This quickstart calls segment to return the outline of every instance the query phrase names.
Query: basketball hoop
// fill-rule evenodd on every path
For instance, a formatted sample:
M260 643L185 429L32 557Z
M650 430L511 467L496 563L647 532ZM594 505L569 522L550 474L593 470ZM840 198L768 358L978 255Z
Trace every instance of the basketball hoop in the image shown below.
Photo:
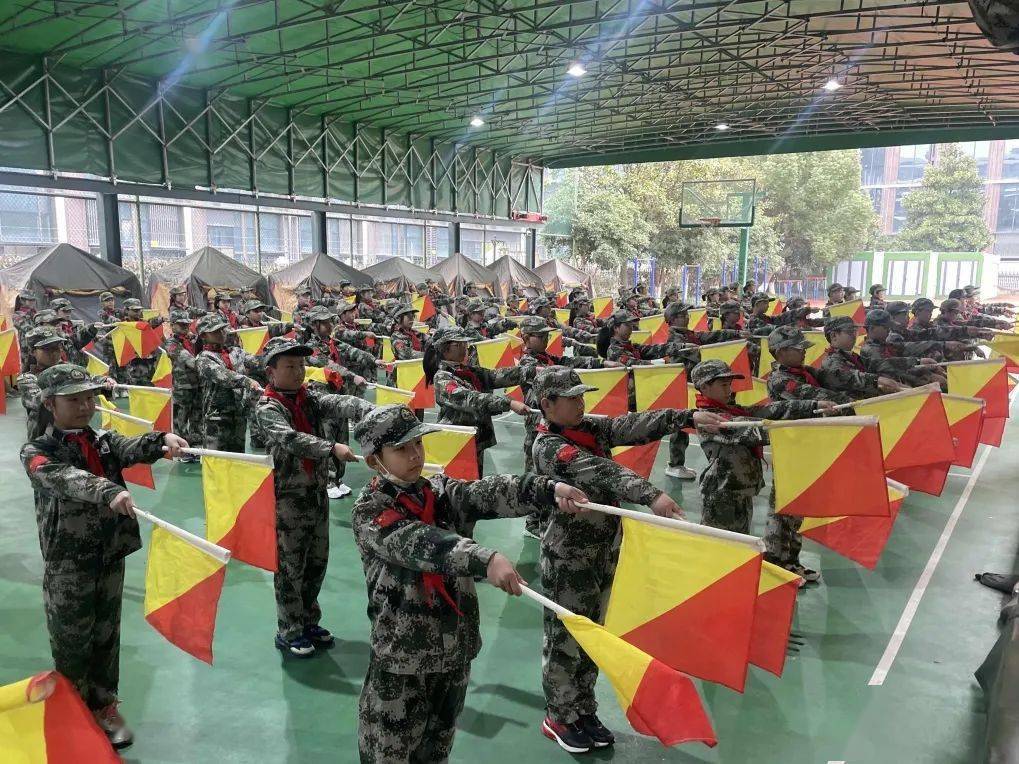
M718 217L698 217L698 222L701 226L706 227L716 227L721 223L722 218Z

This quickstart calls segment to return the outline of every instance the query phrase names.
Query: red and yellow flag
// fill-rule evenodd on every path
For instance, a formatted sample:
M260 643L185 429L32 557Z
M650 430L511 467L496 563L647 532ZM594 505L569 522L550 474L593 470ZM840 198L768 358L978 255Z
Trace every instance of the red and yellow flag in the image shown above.
M854 402L855 411L862 416L876 416L879 420L886 472L903 468L950 462L955 459L955 450L939 388L935 385Z
M241 562L273 572L278 570L273 462L271 457L252 454L223 455L202 454L202 480L207 526L206 537L211 541L231 551L233 557Z
M514 348L509 337L497 338L471 343L477 353L479 366L490 369L507 368L516 365Z
M635 366L631 368L634 384L637 412L671 408L686 409L688 404L687 387L687 377L684 364L667 364L663 365Z
M129 410L131 415L153 423L153 430L163 432L172 432L172 391L168 389L159 387L137 387L133 386L128 388Z
M710 321L706 308L693 308L689 310L688 330L699 332L709 331L710 325Z
M417 321L424 322L435 316L437 312L430 296L426 295L415 297L412 301L411 305L417 312Z
M732 392L748 391L752 389L751 370L747 341L743 340L725 342L705 345L700 346L701 360L717 359L726 362L734 373L743 375L744 379L732 379Z
M751 407L763 405L771 402L766 380L756 377L751 378L752 389L735 393L734 397L737 405L745 407Z
M638 325L638 330L647 331L651 334L645 344L660 344L668 341L669 333L669 327L664 318L664 314L659 313L640 318Z
M376 385L376 398L375 405L380 406L392 404L397 404L409 406L414 397L412 392L382 385Z
M384 335L380 337L381 344L380 359L388 363L389 362L395 361L395 353L394 351L391 337Z
M409 405L413 409L423 409L435 407L434 387L426 385L422 359L411 359L403 361L394 361L396 387L413 392L414 397Z
M160 349L160 354L151 378L151 382L155 387L172 389L172 364L168 353L164 350Z
M1019 372L1019 334L1011 333L1000 333L993 336L990 341L989 346L991 353L991 358L1004 358L1006 362L1006 367L1008 372Z
M762 565L751 636L749 662L777 676L781 676L784 669L789 637L795 610L797 594L804 581L801 577L765 560Z
M72 685L65 677L54 671L48 671L24 680L0 687L0 759L11 764L120 764L121 760Z
M955 457L953 464L967 468L972 466L980 438L983 422L984 400L948 394L943 394L942 398L955 448Z
M746 681L749 647L763 554L754 547L693 532L669 529L631 518L622 518L623 540L605 619L606 629L671 667L699 678L720 683L742 693Z
M1007 418L1009 414L1009 389L1005 358L956 362L947 364L947 372L949 393L962 396L982 399L987 403L983 414L987 419Z
M149 433L153 431L152 423L135 417L123 414L103 398L106 403L100 406L100 428L117 432L126 437L134 437ZM155 490L154 478L151 464L139 463L124 468L121 473L125 481L150 489Z
M847 316L852 319L855 324L863 326L866 313L862 299L856 299L828 306L828 310L831 317L838 317Z
M611 297L594 297L592 304L593 315L597 319L605 319L611 316L615 309L614 299Z
M565 346L564 347L563 332L560 330L553 330L548 333L548 338L546 348L546 352L555 356L560 357L564 354Z
M713 728L696 687L691 679L609 632L586 617L570 614L560 615L560 619L583 650L610 682L627 719L637 733L658 738L665 747L685 742L702 742L710 746L716 745L717 741Z
M555 299L555 307L561 309L567 307L569 303L569 293L564 291L556 292Z
M770 317L775 317L783 313L785 308L786 302L780 298L777 298L770 302L765 314Z
M587 414L600 414L608 416L618 416L628 412L628 370L624 368L611 368L607 369L576 369L583 384L596 387L599 389L584 394L585 408Z
M21 367L20 350L17 333L16 329L13 328L0 332L0 376L15 376L21 373Z
M651 332L646 330L636 329L631 331L630 340L631 344L640 345L648 344L651 340Z
M93 354L86 352L85 354L87 358L86 367L86 372L93 376L107 376L110 372L110 366Z
M239 328L235 330L236 336L242 348L248 353L254 355L260 354L269 340L269 332L268 327L250 327L248 328Z
M568 324L569 318L570 310L564 307L560 307L554 309L555 320L562 324Z
M841 417L837 418L768 422L771 443L776 497L776 514L816 517L849 515L888 516L888 507L881 439L878 421L872 417Z
M760 349L759 366L759 378L765 381L772 372L772 366L774 358L770 351L770 348L767 337L761 337L759 344Z
M119 366L124 367L134 358L150 356L161 344L163 337L163 331L161 327L153 327L145 321L137 322L118 322L113 329L113 346L116 359Z
M505 395L512 400L524 402L524 395L521 386L517 385L505 389Z
M212 646L218 603L225 579L226 563L162 527L158 526L152 530L146 570L146 587L144 609L146 620L171 643L202 661L212 664Z
M614 447L611 451L613 460L619 464L631 470L645 479L649 479L658 453L661 440L657 440L646 444Z
M479 476L479 468L476 447L476 427L435 424L439 431L428 433L422 438L425 462L442 465L444 474L453 478L465 480L477 480Z
M827 340L824 335L823 331L807 330L803 332L806 340L814 344L805 351L805 356L804 365L819 368L823 360L825 351L828 346Z
M887 491L890 514L886 517L807 517L802 521L799 532L804 536L861 565L870 570L874 569L887 542L902 504L909 491L905 485L888 479Z

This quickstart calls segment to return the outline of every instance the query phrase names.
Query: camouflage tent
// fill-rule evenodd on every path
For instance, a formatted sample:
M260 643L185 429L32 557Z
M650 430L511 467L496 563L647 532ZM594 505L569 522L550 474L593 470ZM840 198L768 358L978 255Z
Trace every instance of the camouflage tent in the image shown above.
M298 288L307 287L311 289L312 297L317 299L328 293L340 293L340 282L344 280L350 281L352 286L373 285L374 281L370 276L336 259L323 254L313 254L270 275L268 281L273 303L284 311L292 311L296 305L297 301L295 293Z
M505 255L495 260L489 267L497 276L496 289L496 296L501 299L505 299L509 295L511 287L517 285L526 297L536 297L544 291L544 281L536 273L508 255Z
M187 290L188 304L206 309L210 298L219 293L226 292L236 297L244 290L253 290L260 300L268 302L269 298L268 284L263 276L215 248L206 246L171 265L152 272L148 277L147 290L150 306L160 311L161 315L167 315L169 303L169 289L182 286Z
M126 297L142 297L140 281L132 272L66 243L60 243L41 253L27 258L0 271L0 313L9 317L13 311L18 294L22 291L31 291L36 294L39 308L45 307L49 300L58 297L67 298L72 304L72 316L77 319L91 321L97 318L99 306L98 297L104 290L114 293L118 306Z
M455 254L437 263L428 270L437 281L442 280L446 283L445 291L452 295L461 295L466 282L471 282L481 289L494 296L498 279L494 272L460 253Z
M559 259L552 259L536 267L533 271L543 280L546 291L566 291L578 286L585 288L589 294L593 294L592 279L590 275Z
M378 290L387 294L391 294L398 291L413 292L417 283L423 282L429 278L434 279L445 290L445 281L432 272L400 257L391 257L380 261L369 267L364 269L364 274L372 277Z

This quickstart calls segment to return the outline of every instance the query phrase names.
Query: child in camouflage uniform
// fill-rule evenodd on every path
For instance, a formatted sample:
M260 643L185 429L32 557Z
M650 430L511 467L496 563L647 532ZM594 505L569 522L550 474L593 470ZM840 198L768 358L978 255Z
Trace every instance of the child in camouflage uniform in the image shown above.
M353 453L348 446L327 437L323 426L326 420L357 420L374 408L369 402L351 396L330 394L308 388L304 383L305 360L312 352L308 346L283 337L271 339L263 350L269 382L255 410L255 416L275 465L278 571L274 577L278 622L276 647L291 655L302 658L311 657L316 648L332 646L333 638L329 631L319 625L321 614L318 597L327 567L329 546L329 516L327 490L330 460L354 461Z
M191 320L187 311L177 309L171 313L171 334L164 343L164 348L171 361L173 385L172 390L173 424L174 430L194 446L202 446L204 442L203 436L201 388L196 359L197 350L194 340L189 331ZM198 457L186 454L181 461L192 462L198 461Z
M60 363L40 373L38 380L44 402L53 419L43 435L22 446L21 459L35 492L39 540L44 563L43 594L54 668L70 680L116 749L130 745L134 738L117 709L119 673L120 621L124 576L124 558L142 546L131 495L125 488L121 470L136 463L152 464L162 457L164 445L173 456L189 444L172 433L155 432L131 438L110 431L95 431L88 425L96 409L95 394L103 386L92 379L81 366Z
M853 400L877 396L884 393L890 393L905 389L902 385L889 377L867 372L863 360L854 350L859 329L850 316L837 316L826 321L824 329L825 336L830 344L825 351L816 373L817 382L829 390L843 393Z
M522 581L511 563L502 554L482 546L463 533L479 520L519 516L556 502L563 511L575 511L574 503L588 500L583 493L561 482L530 474L521 476L499 475L468 483L441 475L422 479L423 451L421 437L436 428L418 421L410 409L395 404L374 409L353 428L369 466L378 472L357 498L352 513L352 528L364 568L371 625L371 657L359 704L359 746L361 762L446 762L452 746L456 720L463 707L471 663L480 650L479 615L474 580L484 578L510 594L519 595Z
M555 366L541 370L533 382L532 393L544 413L532 450L536 472L573 484L590 496L592 502L617 505L620 500L648 506L659 516L681 516L681 509L668 494L611 458L612 447L648 443L695 423L709 429L721 418L712 413L670 409L633 413L613 418L584 416L584 393L596 389L582 383L576 370ZM596 622L601 620L603 602L611 586L619 546L620 518L595 511L581 515L553 514L542 538L540 565L542 586L547 596L567 608ZM571 754L611 745L615 737L598 720L594 687L598 670L553 612L544 611L542 679L548 713L541 725L542 733Z

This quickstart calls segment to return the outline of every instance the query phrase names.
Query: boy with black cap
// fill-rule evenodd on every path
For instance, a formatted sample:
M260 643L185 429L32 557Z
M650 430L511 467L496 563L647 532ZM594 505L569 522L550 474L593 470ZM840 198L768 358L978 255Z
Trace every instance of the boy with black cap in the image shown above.
M115 298L112 292L105 291L100 294L99 299L100 306L97 319L98 323L106 325L115 323L121 320L115 308Z
M478 544L464 532L479 520L520 516L555 503L564 512L577 511L576 503L588 501L585 493L556 480L531 474L494 476L469 482L436 475L426 480L421 475L424 459L421 437L436 428L420 422L405 406L391 405L374 409L357 423L353 431L368 465L378 473L357 497L351 517L353 535L362 559L368 593L368 614L371 621L371 657L359 704L359 745L361 761L441 762L449 758L457 718L464 705L471 662L480 650L479 615L474 580L484 578L510 594L519 595L522 580L506 556Z
M172 433L155 432L129 438L114 432L93 430L89 423L96 410L95 394L102 388L80 365L58 364L43 371L38 379L45 407L53 417L44 434L21 447L21 460L34 489L40 545L44 562L43 597L55 669L70 680L115 748L128 747L134 738L117 709L119 676L120 621L124 578L124 558L142 546L132 498L123 481L122 469L137 463L152 464L164 456L163 446L175 457L188 443Z

